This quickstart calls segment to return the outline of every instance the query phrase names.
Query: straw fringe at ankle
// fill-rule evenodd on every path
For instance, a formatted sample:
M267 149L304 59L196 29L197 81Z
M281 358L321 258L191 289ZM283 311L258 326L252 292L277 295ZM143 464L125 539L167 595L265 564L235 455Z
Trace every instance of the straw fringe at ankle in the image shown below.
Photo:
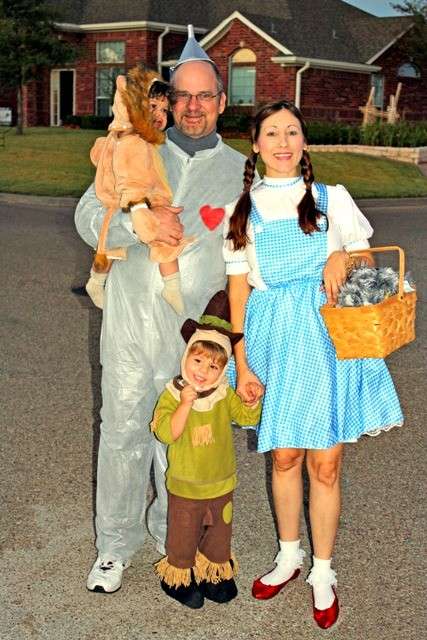
M195 578L198 584L199 583L204 580L211 583L216 584L225 580L229 580L238 574L238 564L233 554L232 553L231 562L227 561L223 563L216 563L209 560L201 553L198 551L196 555L196 564L194 570Z
M174 587L177 588L181 586L189 586L191 582L191 568L179 568L172 565L168 562L168 556L166 556L154 565L156 574L170 587Z

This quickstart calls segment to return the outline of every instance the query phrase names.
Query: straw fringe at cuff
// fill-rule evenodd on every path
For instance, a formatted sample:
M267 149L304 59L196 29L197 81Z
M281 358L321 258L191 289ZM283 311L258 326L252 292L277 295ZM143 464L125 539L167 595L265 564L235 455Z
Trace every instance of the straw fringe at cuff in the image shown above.
M191 568L179 568L170 564L167 555L154 565L156 574L170 587L174 587L177 588L181 586L189 586L191 582Z
M211 561L198 551L196 555L196 564L194 568L194 573L197 584L204 580L211 583L216 584L225 580L229 580L238 574L238 564L233 554L232 553L231 561L227 561L223 563L216 563Z

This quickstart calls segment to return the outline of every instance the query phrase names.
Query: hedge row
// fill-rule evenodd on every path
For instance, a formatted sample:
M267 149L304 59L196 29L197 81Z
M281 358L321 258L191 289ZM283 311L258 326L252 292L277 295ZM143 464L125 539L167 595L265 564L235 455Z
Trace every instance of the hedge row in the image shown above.
M308 137L310 144L358 144L374 146L415 147L427 145L427 122L412 123L403 121L394 125L381 123L369 125L364 127L337 122L308 122ZM238 133L247 133L250 127L251 119L246 113L242 115L226 114L220 118L219 129L228 135L234 131Z
M368 125L364 127L344 123L320 122L312 122L308 124L308 137L310 144L359 144L375 146L410 147L427 146L427 122L412 123L403 121L393 125L380 123ZM251 121L250 113L225 113L220 117L218 124L218 131L230 137L233 133L240 134L249 132ZM89 115L83 116L68 116L63 123L67 126L73 126L85 129L107 129L112 117L105 117Z
M394 125L381 123L368 125L364 127L339 123L310 123L308 126L308 136L310 144L357 144L373 146L410 147L427 146L427 122L412 123L403 121Z
M106 130L108 126L112 120L112 117L107 117L92 115L85 115L79 116L69 115L64 118L63 125L66 126L79 128L84 129L91 129Z

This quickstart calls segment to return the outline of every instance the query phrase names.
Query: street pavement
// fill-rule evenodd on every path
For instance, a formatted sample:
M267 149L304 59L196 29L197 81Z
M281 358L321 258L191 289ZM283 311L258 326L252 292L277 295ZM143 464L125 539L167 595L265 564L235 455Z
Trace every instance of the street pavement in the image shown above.
M427 199L360 202L376 230L372 244L399 244L405 247L408 265L418 285L417 341L393 354L388 360L407 421L402 428L347 446L343 477L343 512L334 558L342 611L337 626L324 633L312 621L310 588L304 581L310 566L307 558L302 576L270 602L256 602L250 595L251 580L269 568L278 548L269 497L270 459L256 453L253 432L235 430L239 477L235 503L234 548L240 562L239 597L225 607L208 602L202 610L192 612L167 598L161 591L151 565L159 557L150 538L126 572L122 589L114 595L92 594L85 589L86 574L95 558L93 542L93 510L96 445L99 437L100 375L98 341L102 314L84 297L71 294L71 288L84 283L92 256L73 228L73 200L0 196L0 261L2 278L0 315L1 373L1 569L0 640L61 639L71 640L271 640L333 638L348 640L419 640L426 635L425 580L425 503L426 345ZM302 522L302 544L309 551L306 524Z

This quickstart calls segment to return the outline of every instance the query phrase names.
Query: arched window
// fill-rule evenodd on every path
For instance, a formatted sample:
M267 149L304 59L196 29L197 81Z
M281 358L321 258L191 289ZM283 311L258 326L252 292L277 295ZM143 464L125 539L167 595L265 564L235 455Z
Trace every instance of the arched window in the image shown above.
M255 53L249 49L245 48L241 48L234 53L230 58L229 75L229 105L255 105L256 56Z
M397 75L398 77L407 78L420 78L420 71L418 67L412 63L404 63L398 68Z

